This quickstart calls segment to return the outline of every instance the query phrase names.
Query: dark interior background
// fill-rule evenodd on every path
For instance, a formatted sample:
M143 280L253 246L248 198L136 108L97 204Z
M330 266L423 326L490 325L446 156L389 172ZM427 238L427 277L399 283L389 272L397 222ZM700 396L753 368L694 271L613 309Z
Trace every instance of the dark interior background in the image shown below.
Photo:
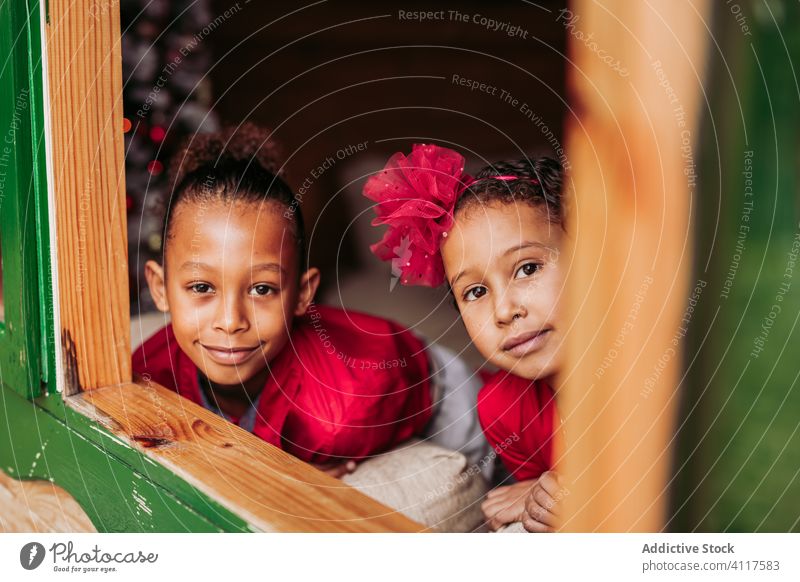
M369 225L373 213L360 192L367 175L381 168L390 154L420 140L451 146L465 153L470 171L488 162L552 149L562 138L561 124L565 114L566 30L560 2L499 1L368 3L334 0L312 3L215 0L122 0L126 148L132 308L134 315L155 316L140 273L145 259L158 256L166 171L171 153L184 136L250 120L273 128L286 153L288 182L297 189L312 177L301 207L309 229L311 262L323 270L323 286L318 300L391 317L460 352L476 367L482 366L443 290L396 287L390 291L390 266L369 255L368 246L382 235ZM799 109L795 63L800 59L799 4L777 3L774 14L757 3L741 3L753 36L741 34L735 4L714 4L713 35L698 155L702 195L695 201L697 238L695 277L709 282L690 330L672 497L674 513L667 527L676 531L797 531L797 500L800 493L797 369L790 347L797 344L798 285L786 293L781 319L770 330L768 350L755 359L751 354L782 283L797 235ZM742 209L742 155L752 149L758 196L734 289L724 301L717 296L736 256ZM444 19L422 22L400 19L399 12L444 10ZM453 84L453 74L498 88L495 96ZM481 16L517 27L525 34L512 35L480 25ZM364 150L337 160L336 151L364 142ZM330 156L336 162L317 179L310 174ZM520 111L524 102L537 117L538 125ZM516 106L501 99L502 89L518 100ZM450 18L453 9L468 21Z
M308 231L311 263L321 268L324 282L318 299L392 317L460 350L469 343L443 290L395 287L390 293L390 266L372 257L367 246L380 238L381 232L369 225L373 213L360 191L368 174L381 168L391 154L421 141L450 146L464 153L472 172L489 162L536 153L550 153L561 143L561 125L564 115L565 27L556 20L563 3L548 1L536 5L522 1L441 3L328 1L313 4L216 0L207 4L188 2L166 4L153 23L146 22L152 8L144 2L123 3L123 28L131 39L144 27L147 34L139 49L123 46L126 68L126 117L134 122L128 142L132 309L136 314L153 309L140 274L143 261L157 254L165 187L153 188L163 178L172 148L185 135L247 120L273 128L275 139L284 146L288 182L297 190L308 179L301 204ZM134 162L129 150L152 141L152 130L161 124L164 135L152 152L159 175L144 171L146 154ZM416 21L400 18L399 11L443 11L443 20ZM453 83L454 74L496 88L494 96ZM156 102L144 116L138 115L161 74L166 80ZM149 75L141 75L142 64L130 55L160 54ZM483 17L518 28L516 33L486 28ZM336 162L316 179L311 173L330 157ZM362 142L362 152L337 157L337 153ZM169 66L182 47L187 54L177 66ZM136 76L143 78L137 91L132 90ZM503 89L518 102L501 99ZM163 97L173 90L177 93L164 104ZM467 19L450 18L456 10Z

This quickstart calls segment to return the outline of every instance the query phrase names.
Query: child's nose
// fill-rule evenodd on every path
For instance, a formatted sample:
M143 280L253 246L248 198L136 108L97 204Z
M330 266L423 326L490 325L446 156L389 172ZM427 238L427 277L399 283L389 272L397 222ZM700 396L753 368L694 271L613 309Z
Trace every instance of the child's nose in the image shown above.
M495 314L496 324L500 326L505 326L513 324L514 322L527 316L527 310L523 302L514 294L510 292L506 292L496 295Z
M231 334L248 329L248 320L245 305L236 297L231 295L223 298L218 307L215 318L214 327L226 333Z

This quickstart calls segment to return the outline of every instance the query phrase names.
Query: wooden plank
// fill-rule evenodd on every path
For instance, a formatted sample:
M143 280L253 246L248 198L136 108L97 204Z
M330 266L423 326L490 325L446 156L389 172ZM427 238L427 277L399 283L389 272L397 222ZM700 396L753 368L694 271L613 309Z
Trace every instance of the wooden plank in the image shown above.
M50 23L47 32L57 233L61 334L65 364L67 405L101 424L120 438L122 445L130 445L174 473L174 482L186 482L247 521L251 528L267 531L419 531L423 527L202 409L160 387L131 385L122 133L119 4L110 2L55 0L50 6ZM199 500L191 493L184 500L192 509ZM188 489L179 485L169 493L184 495Z
M566 531L658 531L665 525L682 341L680 327L690 290L688 275L692 260L689 220L697 113L707 38L703 20L710 11L707 0L633 3L622 0L577 0L571 7L572 20L565 18L573 63L569 66L568 83L572 108L567 120L567 152L573 166L570 229L573 240L566 291L566 312L570 322L566 350L569 363L565 387L558 396L566 443L561 461L568 489L563 527ZM584 42L587 34L593 34L592 43Z
M64 404L60 395L47 396L32 402L16 394L7 387L0 390L0 417L7 419L7 430L0 431L0 470L16 480L42 480L54 483L69 493L86 513L96 529L101 532L197 532L248 531L244 522L205 496L184 494L182 499L173 491L177 477L167 478L164 470L151 460L130 448L89 420L71 411L63 418L40 406L41 402ZM4 505L0 513L7 511Z
M207 523L194 524L192 531L209 531L209 524L217 531L249 531L247 524L240 518L163 466L155 462L134 445L119 438L83 413L67 405L60 394L37 399L35 409L38 413L35 417L37 425L47 424L71 443L87 443L86 447L79 453L76 447L67 449L64 455L65 462L70 463L97 477L97 490L92 498L92 506L97 508L98 515L93 517L94 523L108 523L110 514L116 516L119 512L108 506L96 502L97 499L114 498L114 506L118 505L120 497L125 498L125 494L120 492L115 480L108 479L108 467L124 466L133 474L157 487L160 491L159 498L168 499L169 515L159 515L154 511L152 524L148 524L147 528L154 531L187 531L192 520L182 519L183 527L175 529L175 517L188 509L197 514ZM135 524L121 524L116 519L113 527L121 527L120 531L139 531ZM55 475L58 483L66 486L63 478L71 478L71 472L65 471L66 475ZM62 459L58 457L59 463L49 462L48 467L58 466ZM179 508L169 507L172 502L179 503ZM15 444L18 449L21 443L18 439ZM108 488L112 491L105 497Z
M137 384L131 383L89 391L66 399L68 405L100 423L115 434L246 521L252 529L264 531L341 532L405 532L422 531L424 527L264 441L157 384L144 382Z
M0 470L0 532L10 533L15 532L57 533L80 532L96 533L96 529L86 513L68 492L51 482L42 480L20 481L13 479Z
M130 381L131 375L125 198L119 5L113 2L90 0L52 0L49 5L50 21L46 33L50 97L53 169L57 224L57 246L61 325L60 333L64 353L67 394Z

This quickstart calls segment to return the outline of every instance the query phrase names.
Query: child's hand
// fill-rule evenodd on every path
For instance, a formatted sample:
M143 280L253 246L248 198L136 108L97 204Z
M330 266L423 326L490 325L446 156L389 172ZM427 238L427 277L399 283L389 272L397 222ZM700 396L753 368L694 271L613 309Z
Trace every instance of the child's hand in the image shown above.
M533 487L537 484L537 480L528 480L519 482L509 486L498 487L488 493L486 500L482 503L481 507L488 525L491 530L495 531L504 525L522 520L525 515L525 502Z
M561 485L555 472L549 471L542 474L532 489L525 502L525 510L522 522L525 529L530 532L543 533L553 532L556 526L560 509L560 503L565 494L565 490Z
M335 478L339 479L345 475L351 473L356 469L357 465L356 461L352 460L341 462L335 462L323 464L311 464L316 468Z

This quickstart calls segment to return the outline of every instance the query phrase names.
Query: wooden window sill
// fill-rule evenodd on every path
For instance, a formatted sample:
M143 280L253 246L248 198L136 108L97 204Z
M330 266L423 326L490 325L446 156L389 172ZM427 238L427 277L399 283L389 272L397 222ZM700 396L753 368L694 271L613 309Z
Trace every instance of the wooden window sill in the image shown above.
M138 450L246 521L252 530L268 532L418 532L424 530L423 526L305 463L175 393L155 383L140 381L99 388L64 398L68 406L100 424L127 445Z

